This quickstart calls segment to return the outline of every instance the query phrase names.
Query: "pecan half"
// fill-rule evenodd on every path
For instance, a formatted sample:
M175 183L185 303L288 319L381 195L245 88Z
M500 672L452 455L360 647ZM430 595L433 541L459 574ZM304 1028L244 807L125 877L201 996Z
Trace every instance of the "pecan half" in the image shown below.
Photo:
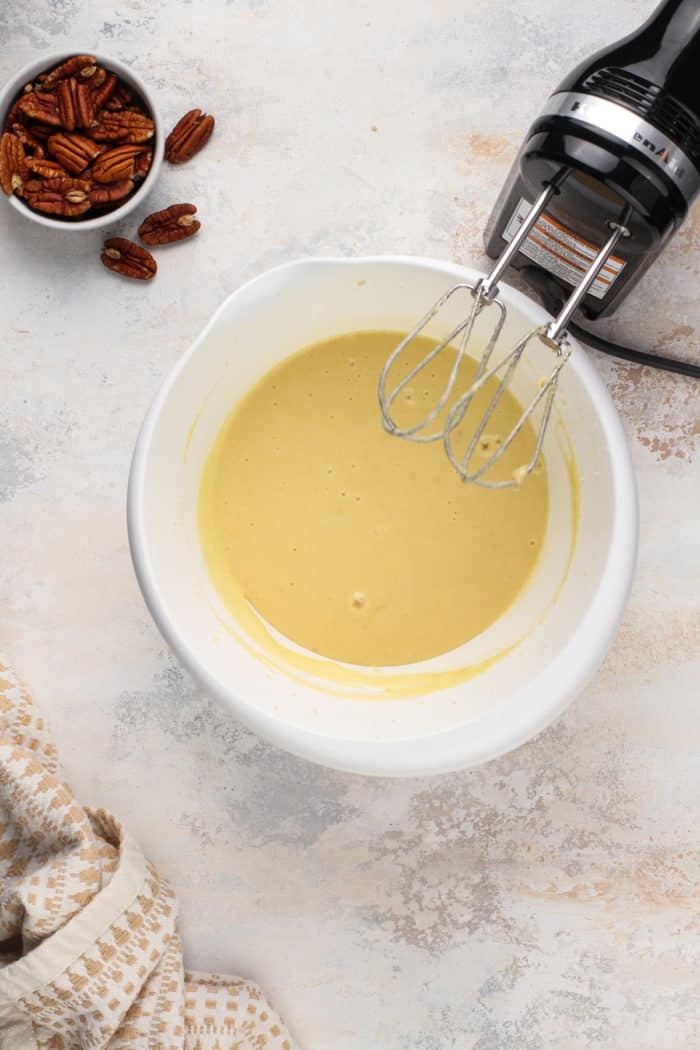
M138 144L148 141L154 135L154 123L149 117L140 112L129 110L121 110L113 111L103 110L100 114L98 121L91 130L92 137L99 142L107 142L112 141L133 144Z
M35 157L39 158L44 157L45 153L44 146L40 140L30 133L30 132L22 123L16 122L12 124L11 130L20 140L26 153L30 153Z
M149 171L152 163L153 155L153 150L149 148L145 148L134 160L134 171L133 176L135 180L139 181L145 178Z
M106 151L94 161L91 171L92 176L95 181L101 183L110 183L132 178L134 173L134 159L143 151L144 147L132 145L123 145Z
M90 87L92 92L93 111L96 112L109 100L114 92L118 82L116 75L112 73L107 75L105 70L100 71L106 75L98 85L91 81Z
M90 78L96 70L95 57L88 55L74 55L43 76L43 86L48 87L53 86L61 80L68 77L79 75Z
M89 193L90 185L88 181L65 177L45 180L32 180L25 185L27 203L36 210L48 214L52 214L67 218L73 218L78 217L88 211L91 205Z
M32 156L27 158L26 162L29 170L35 174L48 179L68 176L68 172L59 163L42 157Z
M134 182L130 179L120 181L104 185L94 186L90 191L90 197L92 205L102 207L106 205L121 201L131 193L134 188Z
M60 82L57 87L56 92L60 122L63 129L69 132L74 130L76 126L76 89L77 83L74 77L68 77Z
M23 146L18 136L10 132L5 132L0 139L0 186L8 196L14 194L23 195L26 181L29 173Z
M104 67L97 66L93 74L89 79L89 85L92 92L96 92L106 81L108 75Z
M84 136L76 133L66 134L61 133L50 136L47 147L50 154L70 172L75 175L80 174L97 157L102 153L103 148Z
M201 223L194 218L197 208L193 205L188 203L172 205L160 211L151 214L142 222L138 229L138 235L143 242L149 245L161 245L174 243L192 236L200 229Z
M24 95L18 100L18 108L26 117L46 125L57 127L61 126L61 122L57 97L51 93L35 91Z
M117 237L108 239L104 242L104 246L101 256L101 261L105 267L126 277L143 280L151 279L157 271L157 263L151 254L145 249L124 238Z
M89 128L93 122L95 109L93 95L88 84L84 83L77 83L75 104L76 112L76 126L83 128Z
M201 150L209 139L214 129L215 123L213 116L204 114L200 109L193 109L184 115L177 123L167 138L165 144L165 157L170 163L175 164L186 162Z
M5 128L8 128L22 116L19 106L22 96L20 96L12 103L5 119Z

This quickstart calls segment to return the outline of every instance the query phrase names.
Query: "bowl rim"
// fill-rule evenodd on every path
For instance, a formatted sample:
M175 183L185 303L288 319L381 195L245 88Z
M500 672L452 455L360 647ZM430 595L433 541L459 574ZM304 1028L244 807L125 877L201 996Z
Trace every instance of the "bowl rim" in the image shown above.
M608 554L596 591L567 642L539 674L479 715L447 729L386 740L361 740L314 730L264 711L229 684L220 682L197 657L170 616L150 564L145 541L144 504L145 475L151 443L161 412L180 373L199 351L214 326L234 299L248 295L255 285L284 270L345 265L355 267L378 265L427 268L470 283L482 275L471 267L419 256L380 255L351 258L313 257L294 260L268 270L246 282L225 298L190 346L172 367L152 401L137 437L128 480L127 527L132 560L141 592L157 628L182 664L202 686L256 732L282 748L309 760L348 772L382 776L420 776L451 772L480 765L520 746L554 721L593 677L615 637L631 589L638 550L638 498L632 462L621 420L602 378L576 340L571 339L572 353L569 363L592 398L609 452L614 503ZM519 291L502 282L505 298L537 326L551 319L544 309ZM478 744L473 739L474 722L478 722ZM359 698L347 702L364 703Z
M78 49L51 52L26 64L12 77L6 81L0 90L0 130L4 125L6 114L23 84L33 79L38 73L57 65L74 55L84 54L94 56L97 62L131 82L142 96L150 111L155 127L153 157L148 174L136 191L122 205L102 215L68 222L40 214L31 209L13 194L7 198L9 205L17 212L44 227L71 232L78 232L103 228L121 220L137 207L152 190L160 174L164 153L164 125L152 91L130 66L113 57L89 48Z

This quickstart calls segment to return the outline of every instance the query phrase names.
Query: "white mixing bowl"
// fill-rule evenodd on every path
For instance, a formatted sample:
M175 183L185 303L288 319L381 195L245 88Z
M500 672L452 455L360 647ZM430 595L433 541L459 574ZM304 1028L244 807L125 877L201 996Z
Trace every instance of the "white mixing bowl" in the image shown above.
M633 474L624 435L610 396L583 351L576 346L559 385L558 408L545 444L550 488L550 512L542 553L531 581L511 609L479 637L443 657L402 669L341 669L294 647L295 656L277 640L263 646L224 610L209 580L197 536L196 509L201 470L216 434L231 408L266 371L303 346L343 332L370 329L408 330L431 303L455 281L476 281L477 272L443 262L414 258L380 257L349 260L324 259L295 262L264 274L231 294L166 380L147 415L136 445L129 486L128 523L133 562L146 602L166 641L203 687L260 734L298 755L343 770L380 775L432 774L476 765L518 746L550 723L584 686L602 660L616 632L633 576L637 539L637 507ZM549 319L542 308L504 284L501 293L508 306L507 340ZM514 391L523 399L552 364L550 350L535 344ZM581 478L576 484L572 454ZM580 487L578 512L574 495Z

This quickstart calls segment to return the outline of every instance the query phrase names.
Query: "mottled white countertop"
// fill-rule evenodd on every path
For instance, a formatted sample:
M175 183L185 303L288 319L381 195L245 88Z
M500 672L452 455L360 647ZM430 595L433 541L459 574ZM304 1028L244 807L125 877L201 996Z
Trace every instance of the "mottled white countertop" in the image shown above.
M651 0L575 5L558 0L334 0L210 0L22 0L0 24L0 80L47 50L93 47L132 64L156 89L167 124L195 104L216 114L218 134L195 163L166 171L150 203L192 200L205 226L194 242L161 253L159 277L148 286L118 280L98 264L99 234L47 233L0 206L0 542L0 632L5 646L50 716L71 781L81 799L117 812L177 887L188 965L255 976L279 1006L305 1050L583 1050L590 1047L668 1050L700 1046L700 388L686 380L596 358L625 421L641 491L641 544L637 579L619 637L601 672L564 717L531 744L475 772L422 781L365 780L305 764L263 743L200 693L169 654L145 610L131 569L125 526L125 490L131 449L144 411L160 381L224 296L242 281L273 264L307 254L411 253L480 261L481 229L523 131L558 78L581 57L634 27L652 8ZM700 209L609 328L628 339L682 353L700 343Z

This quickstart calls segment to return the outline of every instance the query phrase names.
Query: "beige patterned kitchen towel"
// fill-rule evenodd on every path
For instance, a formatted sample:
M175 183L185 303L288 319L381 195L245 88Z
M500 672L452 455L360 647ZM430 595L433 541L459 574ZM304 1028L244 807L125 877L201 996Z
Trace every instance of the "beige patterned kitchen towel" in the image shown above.
M80 807L64 780L45 723L20 680L0 654L0 1049L5 1050L218 1050L292 1050L292 1042L284 1026L255 985L239 979L185 972L177 926L177 903L171 888L149 862L118 820L105 811Z

